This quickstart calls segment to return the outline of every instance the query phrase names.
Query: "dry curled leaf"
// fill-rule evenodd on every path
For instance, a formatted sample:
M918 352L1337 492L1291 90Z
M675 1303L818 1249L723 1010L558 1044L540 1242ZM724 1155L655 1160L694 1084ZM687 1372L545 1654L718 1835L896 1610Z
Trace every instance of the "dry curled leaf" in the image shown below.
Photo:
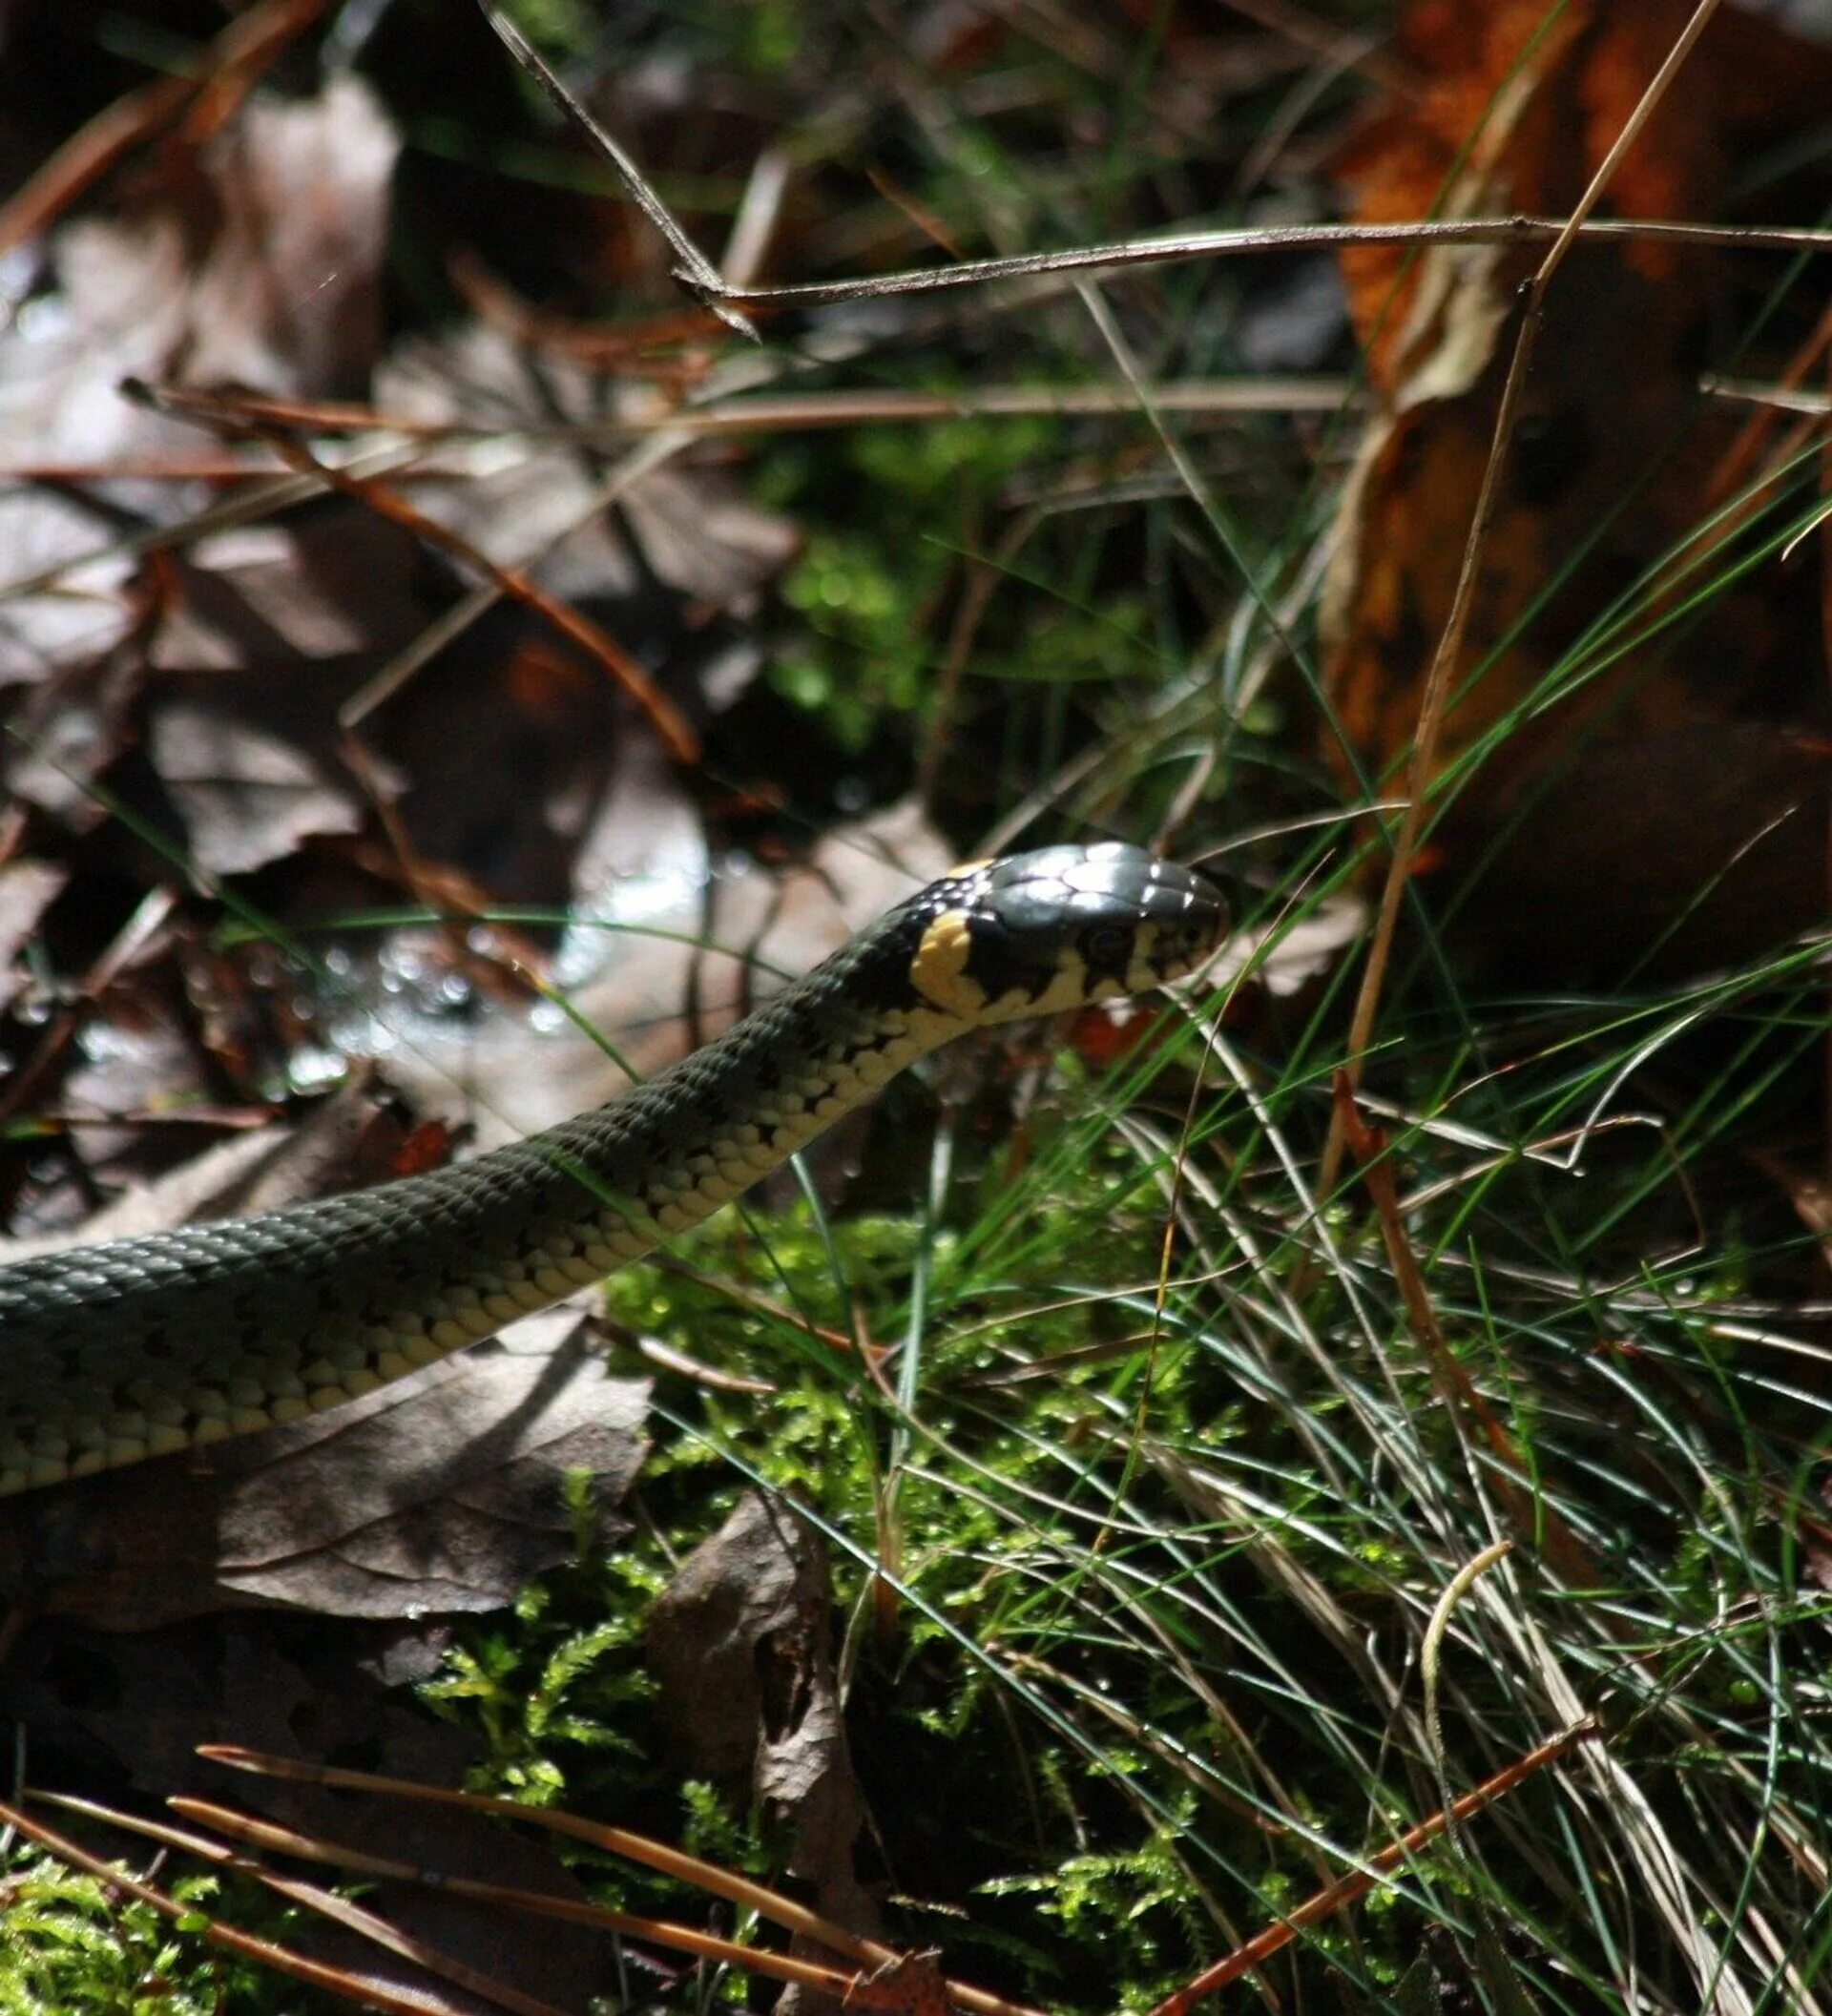
M815 1530L784 1505L750 1492L718 1531L697 1548L652 1610L648 1630L649 1658L662 1688L663 1709L693 1772L722 1779L748 1778L748 1788L788 1841L787 1868L813 1885L819 1911L850 1930L870 1936L879 1930L877 1907L854 1869L854 1848L864 1819L864 1800L852 1771L833 1662L828 1620L832 1601L825 1549Z
M1723 349L1765 273L1747 254L1634 241L1575 247L1547 293L1519 425L1507 445L1437 759L1438 772L1481 754L1433 839L1442 907L1508 958L1560 976L1674 972L1736 958L1807 926L1827 908L1814 846L1762 840L1772 829L1807 830L1826 797L1804 742L1830 730L1815 566L1763 563L1738 579L1756 507L1731 502L1762 459L1744 412L1700 400L1699 374ZM1328 687L1343 739L1376 779L1403 771L1418 726L1425 679L1448 615L1537 249L1355 247L1343 264L1384 407L1364 438L1345 498L1324 612ZM1687 0L1459 9L1419 0L1399 32L1419 90L1372 117L1339 162L1360 218L1572 210L1692 11ZM1732 164L1801 144L1832 95L1832 52L1724 8L1606 186L1603 216L1734 221ZM1737 354L1739 372L1785 371L1793 342L1817 343L1806 302L1772 316ZM1816 221L1832 191L1820 169L1762 189L1764 219ZM1494 864L1472 897L1450 883ZM1600 864L1586 842L1607 831L1610 852Z

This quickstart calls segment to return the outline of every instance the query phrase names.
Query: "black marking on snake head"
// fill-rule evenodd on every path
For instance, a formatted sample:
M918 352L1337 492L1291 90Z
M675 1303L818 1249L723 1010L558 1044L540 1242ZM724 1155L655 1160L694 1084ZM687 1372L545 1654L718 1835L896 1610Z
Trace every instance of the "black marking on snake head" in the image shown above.
M936 891L953 886L949 883L936 884L891 913L862 940L837 956L835 968L843 968L843 997L868 1020L891 1012L906 1012L920 1004L910 979L910 964L929 925L950 905L936 901Z

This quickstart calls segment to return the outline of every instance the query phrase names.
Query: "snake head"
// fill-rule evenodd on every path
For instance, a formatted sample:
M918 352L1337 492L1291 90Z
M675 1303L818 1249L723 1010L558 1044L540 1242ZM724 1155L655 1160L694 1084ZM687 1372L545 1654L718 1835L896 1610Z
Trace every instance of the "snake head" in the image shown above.
M1106 999L1148 991L1199 967L1224 940L1230 920L1225 899L1205 877L1127 843L1050 847L964 867L932 885L910 905L923 926L908 966L908 981L925 1004L971 1023L989 1023L1055 1012Z

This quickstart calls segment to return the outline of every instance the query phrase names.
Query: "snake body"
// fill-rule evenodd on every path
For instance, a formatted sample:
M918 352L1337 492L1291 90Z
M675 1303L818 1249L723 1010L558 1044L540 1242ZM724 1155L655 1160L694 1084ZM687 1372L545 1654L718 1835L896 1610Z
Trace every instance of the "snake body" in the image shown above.
M0 1268L0 1495L36 1487L303 1417L367 1392L591 1283L699 1220L749 1186L909 1062L969 1029L1155 987L1202 963L1225 932L1226 905L1205 879L1128 845L1046 848L957 870L921 891L711 1044L609 1103L460 1166L282 1210L61 1252Z

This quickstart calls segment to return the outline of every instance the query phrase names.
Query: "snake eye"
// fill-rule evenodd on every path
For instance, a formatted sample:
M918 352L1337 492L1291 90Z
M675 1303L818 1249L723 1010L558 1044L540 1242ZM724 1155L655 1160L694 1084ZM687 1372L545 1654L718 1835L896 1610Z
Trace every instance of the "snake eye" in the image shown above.
M1123 924L1111 923L1093 925L1081 937L1081 953L1089 967L1099 971L1117 972L1123 969L1130 960L1134 939L1133 927Z

